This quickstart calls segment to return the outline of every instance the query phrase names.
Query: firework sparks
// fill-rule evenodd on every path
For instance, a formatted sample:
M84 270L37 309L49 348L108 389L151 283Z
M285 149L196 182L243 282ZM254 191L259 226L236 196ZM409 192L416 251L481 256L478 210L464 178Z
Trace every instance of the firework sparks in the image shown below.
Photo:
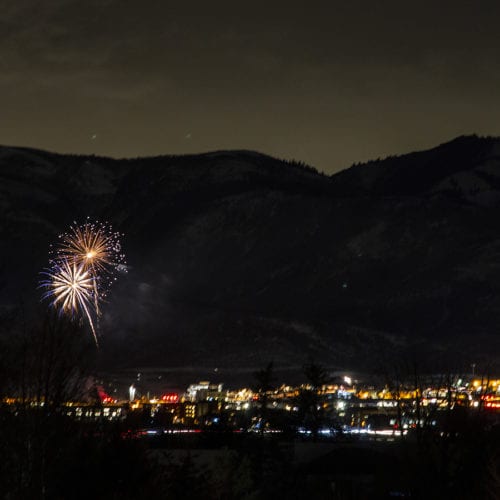
M96 278L96 283L99 287L99 294L103 296L113 280L114 271L126 269L125 255L123 254L120 239L120 233L113 231L111 225L104 223L88 221L83 224L71 226L69 231L59 236L60 242L56 247L52 258L53 262L62 261L73 262L87 270Z
M113 231L110 224L88 220L80 226L75 222L66 233L60 234L58 244L50 249L50 270L43 273L46 277L39 285L46 289L42 299L48 298L52 300L51 304L62 313L77 317L87 317L97 347L98 343L93 317L98 321L101 314L100 309L100 303L105 296L112 283L116 280L115 273L127 271L125 256L122 251L120 233Z
M94 278L94 305L97 315L100 316L100 299L104 298L110 286L116 279L114 275L116 271L126 270L125 256L122 251L119 232L113 231L110 224L87 220L84 224L71 226L69 231L58 236L61 242L53 249L51 262L56 264L62 261L66 261L74 263L89 271Z
M75 262L62 261L52 270L44 272L48 279L41 282L41 287L47 288L42 298L49 298L53 307L58 308L60 312L74 317L85 314L90 325L96 345L99 346L95 328L91 313L93 309L95 289L95 279L91 274L89 270L84 268L82 264L79 265Z

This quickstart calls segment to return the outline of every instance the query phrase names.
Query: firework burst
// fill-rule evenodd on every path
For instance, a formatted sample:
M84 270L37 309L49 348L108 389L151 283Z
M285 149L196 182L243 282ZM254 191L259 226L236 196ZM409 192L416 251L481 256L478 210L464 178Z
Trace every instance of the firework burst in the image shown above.
M52 306L59 309L61 313L68 315L74 318L84 314L87 318L92 331L96 346L98 346L97 336L91 312L94 310L95 296L95 279L83 265L75 262L62 261L57 265L54 268L43 273L47 278L40 283L41 287L47 289L41 298L50 298Z
M76 317L86 317L91 328L97 347L98 343L93 317L97 321L101 314L100 305L110 286L116 279L116 271L126 271L126 264L120 241L121 234L113 230L110 224L88 220L80 226L75 222L66 233L60 234L58 243L50 249L50 270L44 272L45 278L39 285L46 290L42 298L48 298L52 300L51 304L62 313Z
M97 314L100 315L99 300L105 297L112 283L116 279L115 274L117 270L126 270L125 256L122 251L120 233L113 231L112 226L106 223L87 221L83 224L71 226L69 231L60 235L58 244L53 248L51 262L56 263L63 261L73 262L89 271L95 279L94 283L95 289L94 297Z
M87 221L83 224L78 226L75 222L68 232L61 234L59 237L60 242L55 248L53 260L67 260L81 265L86 269L90 269L95 276L112 275L116 270L126 268L125 255L123 254L120 240L121 234L112 230L112 226L106 223Z

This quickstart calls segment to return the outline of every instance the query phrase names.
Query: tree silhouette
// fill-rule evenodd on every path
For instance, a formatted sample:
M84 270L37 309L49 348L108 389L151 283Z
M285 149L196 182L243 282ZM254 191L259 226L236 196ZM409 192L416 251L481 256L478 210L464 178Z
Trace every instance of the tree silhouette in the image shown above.
M307 382L307 386L301 390L298 397L299 415L301 420L306 427L311 430L315 441L318 435L319 430L324 421L325 413L320 393L327 380L327 374L324 368L310 359L303 367L303 372L306 377Z
M64 402L78 400L84 395L86 378L94 357L86 337L77 323L50 313L29 330L23 330L18 337L10 339L7 352L2 353L7 362L10 396L16 397L16 402L12 405L2 407L0 433L0 461L9 465L0 472L0 479L7 491L12 491L12 498L48 498L52 477L56 475L55 468L68 446L72 445L77 434L76 423L66 416Z
M270 361L266 367L254 373L255 384L254 385L254 391L259 394L259 428L261 433L263 433L265 427L268 422L268 392L273 389L274 375L274 362Z

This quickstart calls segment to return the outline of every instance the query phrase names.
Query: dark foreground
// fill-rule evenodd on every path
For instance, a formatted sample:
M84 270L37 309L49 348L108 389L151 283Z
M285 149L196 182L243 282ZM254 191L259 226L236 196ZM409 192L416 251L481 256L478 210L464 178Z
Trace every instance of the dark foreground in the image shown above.
M176 434L127 434L127 422L79 422L47 410L21 410L16 414L4 407L0 414L0 477L1 499L60 499L133 499L154 498L177 499L255 499L277 498L354 499L415 498L496 499L500 491L499 459L500 431L497 425L466 427L443 434L415 432L402 436L371 437L338 435L329 439L229 431L204 431Z
M69 403L96 391L87 386L90 358L87 345L80 345L78 325L49 317L31 336L13 338L0 351L0 498L8 500L73 499L250 499L380 499L401 498L424 499L498 499L500 490L500 421L498 412L484 393L472 407L453 395L450 385L446 391L446 403L435 417L421 396L406 401L401 399L403 391L397 378L395 415L392 429L377 420L363 401L351 400L365 425L338 421L340 413L331 412L328 435L320 433L327 418L320 409L344 406L344 399L323 400L323 371L313 363L306 366L311 387L298 392L297 413L275 407L269 387L272 364L255 374L259 387L258 400L244 412L235 412L247 423L232 424L224 419L224 412L198 422L187 414L198 406L190 403L179 407L185 409L184 422L176 423L169 412L152 417L150 404L144 404L141 412L124 412L119 419L109 420L97 393L92 404L103 410L89 415ZM371 432L365 433L346 432L354 425ZM414 390L421 395L420 383L416 380ZM198 401L199 409L207 407L207 401ZM408 416L405 401L412 403ZM270 425L254 425L255 421Z

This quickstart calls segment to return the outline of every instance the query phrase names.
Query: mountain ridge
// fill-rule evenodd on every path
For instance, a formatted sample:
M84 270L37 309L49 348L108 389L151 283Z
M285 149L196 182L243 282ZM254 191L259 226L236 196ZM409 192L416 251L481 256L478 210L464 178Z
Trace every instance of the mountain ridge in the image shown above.
M331 176L345 189L348 184L355 183L355 190L348 191L350 196L364 191L372 195L393 195L401 194L406 195L422 193L428 185L422 189L422 181L415 177L416 173L420 177L424 177L424 181L431 183L462 171L470 170L489 160L499 161L500 151L500 138L490 136L484 137L470 136L460 136L450 141L441 144L429 150L417 151L402 155L394 156L354 165ZM391 181L393 177L402 175L402 169L412 177L404 179L407 185L402 188L401 183L394 186ZM410 170L415 166L418 170ZM339 189L335 194L340 194ZM415 190L415 186L421 189Z

